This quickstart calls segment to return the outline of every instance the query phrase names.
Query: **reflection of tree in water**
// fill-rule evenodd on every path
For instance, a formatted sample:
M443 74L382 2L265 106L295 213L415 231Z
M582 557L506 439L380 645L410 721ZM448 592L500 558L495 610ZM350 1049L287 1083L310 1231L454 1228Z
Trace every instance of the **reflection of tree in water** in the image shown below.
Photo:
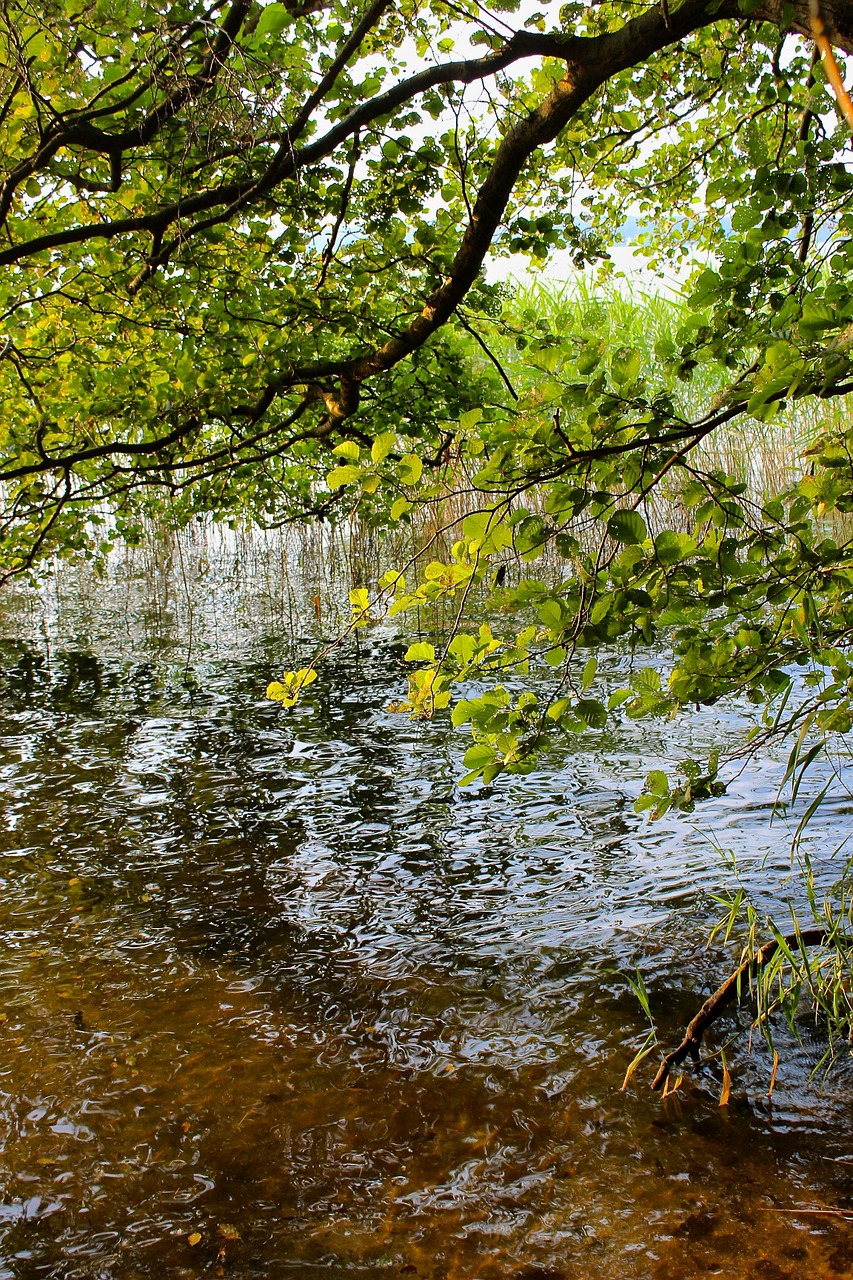
M45 655L21 641L3 639L0 643L0 660L2 660L2 688L4 697L17 700L29 698L38 687L50 679L49 666Z
M56 704L66 702L89 704L117 685L117 675L113 672L105 672L104 663L92 653L81 650L61 650L49 656L21 641L2 640L1 644L3 693L14 702L26 701L38 692L49 690L51 703Z
M101 695L104 690L102 663L91 654L80 652L57 653L54 664L56 675L54 682L54 695L57 701L73 699L77 703L90 702Z

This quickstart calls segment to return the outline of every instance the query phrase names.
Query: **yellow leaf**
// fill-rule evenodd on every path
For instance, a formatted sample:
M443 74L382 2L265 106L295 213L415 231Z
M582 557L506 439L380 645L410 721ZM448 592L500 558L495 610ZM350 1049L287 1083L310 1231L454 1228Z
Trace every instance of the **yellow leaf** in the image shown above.
M652 1033L650 1033L644 1045L635 1056L628 1067L620 1091L625 1092L632 1077L637 1068L644 1059L653 1051L656 1046L656 1042Z
M371 448L371 455L373 462L378 464L385 460L394 445L396 438L396 433L392 432L387 432L379 435L374 441Z
M200 1242L202 1238L201 1233L197 1232L191 1233L188 1237L188 1242L191 1246L195 1246Z
M679 1075L673 1084L671 1076L667 1078L662 1095L662 1099L674 1094L678 1091L683 1081L683 1074L679 1074Z
M723 1082L720 1096L719 1105L721 1107L727 1106L729 1102L731 1087L731 1076L728 1069L724 1054L721 1054L723 1073Z
M398 473L403 483L411 485L415 485L420 480L423 469L423 464L421 458L414 454L405 454L400 460L398 467Z
M768 1099L772 1099L772 1095L774 1090L779 1062L779 1057L778 1052L774 1050L773 1060L773 1064L767 1096Z
M335 489L350 483L357 478L360 473L358 466L351 464L337 467L328 473L327 478L327 483L330 489Z

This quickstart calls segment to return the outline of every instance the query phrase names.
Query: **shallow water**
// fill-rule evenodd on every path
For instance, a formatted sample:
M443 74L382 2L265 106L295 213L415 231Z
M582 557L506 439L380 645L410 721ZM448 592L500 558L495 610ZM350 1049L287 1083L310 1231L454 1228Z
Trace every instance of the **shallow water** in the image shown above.
M713 841L735 851L744 881L782 919L789 894L789 825L769 819L782 767L767 755L744 771L724 798L648 828L630 807L648 768L732 739L744 722L737 708L717 708L679 723L587 735L526 779L505 779L485 793L455 788L467 737L443 723L415 725L384 710L404 688L403 637L381 628L326 661L310 702L289 713L264 701L266 683L328 627L242 563L190 581L120 571L103 585L68 574L38 595L8 600L0 621L0 928L0 1277L374 1277L673 1280L706 1275L767 1280L853 1275L853 1233L838 1210L853 1209L852 1068L843 1060L828 1079L809 1077L826 1046L806 1025L801 1046L777 1031L782 1063L771 1106L767 1049L739 1034L731 1045L733 1100L719 1108L720 1067L713 1059L664 1102L648 1088L653 1058L622 1095L622 1075L648 1029L625 977L640 965L667 1045L726 971L732 952L703 949L719 907L711 896L730 880ZM839 799L809 832L814 857L839 844L850 828L849 800Z

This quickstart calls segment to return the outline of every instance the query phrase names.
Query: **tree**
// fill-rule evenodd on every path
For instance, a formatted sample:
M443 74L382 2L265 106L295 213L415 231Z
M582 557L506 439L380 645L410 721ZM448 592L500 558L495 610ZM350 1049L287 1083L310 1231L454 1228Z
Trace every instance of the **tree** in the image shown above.
M610 713L665 715L742 690L765 708L758 735L791 734L794 781L824 743L853 724L851 553L846 513L853 509L853 440L845 420L826 417L801 474L766 496L709 462L708 443L750 421L782 421L807 400L828 402L853 390L853 217L848 134L809 36L827 31L838 53L853 52L853 5L722 0L522 6L520 0L284 3L218 5L6 0L2 9L2 143L0 329L2 568L7 579L53 554L100 554L116 535L134 539L151 513L180 524L201 513L271 521L352 514L392 526L465 493L449 555L397 568L353 593L353 627L382 607L397 611L452 597L459 625L440 647L416 644L408 710L425 716L449 704L457 681L479 679L482 692L455 705L454 720L472 725L468 781L532 768L544 734L599 728ZM540 262L568 247L578 264L603 262L629 211L636 213L651 263L697 261L681 323L645 352L592 307L568 328L514 306L482 272L488 257L521 250ZM629 688L604 696L595 653L607 643L647 649L666 637L670 667L637 667ZM688 766L682 784L650 775L646 808L689 803L720 786L716 760ZM464 628L466 605L488 588L501 593L506 633ZM507 670L522 678L532 661L554 669L551 693L506 688ZM272 693L288 704L313 675L287 672ZM829 906L822 940L841 937L845 912ZM558 567L546 578L529 576L524 566L547 553Z

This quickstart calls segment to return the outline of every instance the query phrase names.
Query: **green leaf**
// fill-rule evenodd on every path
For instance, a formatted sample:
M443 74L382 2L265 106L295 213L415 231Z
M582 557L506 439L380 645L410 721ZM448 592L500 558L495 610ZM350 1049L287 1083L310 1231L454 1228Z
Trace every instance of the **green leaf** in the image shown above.
M481 420L483 416L483 408L474 408L463 413L459 419L459 424L461 431L467 432L473 429Z
M612 594L608 593L598 599L594 604L590 612L590 620L593 626L597 626L608 614L613 604L614 598Z
M526 559L534 559L540 555L547 541L549 536L546 524L541 516L535 515L525 517L516 524L514 530L514 544L517 552Z
M825 301L820 299L814 299L804 305L799 328L805 337L812 338L830 329L838 327L840 318L837 311Z
M539 607L538 612L540 619L544 625L554 632L561 632L563 625L563 612L559 601L552 599L546 599Z
M284 28L292 19L290 12L285 4L276 2L267 4L262 10L254 34L257 39L262 39L267 37L276 38Z
M472 542L482 542L488 531L493 515L492 511L478 511L465 517L462 522L462 531L465 538Z
M578 357L578 370L581 375L586 376L593 372L600 362L604 351L604 344L599 341L590 341L584 345Z
M575 704L574 711L587 727L599 729L605 726L607 719L607 711L604 705L596 700L582 698Z
M658 534L654 541L656 556L660 563L666 566L670 566L679 562L683 556L681 535L665 530Z
M476 705L476 700L460 699L453 708L451 715L451 721L454 726L458 727L470 721Z
M615 541L629 545L642 543L647 536L647 529L643 517L637 512L626 508L613 513L607 523L608 532Z
M636 380L641 366L641 353L637 347L622 347L616 352L611 361L611 374L617 386L622 387Z
M669 795L670 791L669 781L666 773L661 770L652 770L647 776L645 785L647 790L651 793L658 796L665 796Z
M450 642L448 649L449 654L459 659L464 663L470 663L474 656L477 648L477 643L475 637L464 633L458 633Z
M423 642L416 642L409 647L405 655L405 661L409 662L420 661L431 663L435 662L435 652L434 647L431 643Z
M463 760L465 767L470 770L480 770L495 761L495 753L492 747L484 743L474 743L465 753Z

